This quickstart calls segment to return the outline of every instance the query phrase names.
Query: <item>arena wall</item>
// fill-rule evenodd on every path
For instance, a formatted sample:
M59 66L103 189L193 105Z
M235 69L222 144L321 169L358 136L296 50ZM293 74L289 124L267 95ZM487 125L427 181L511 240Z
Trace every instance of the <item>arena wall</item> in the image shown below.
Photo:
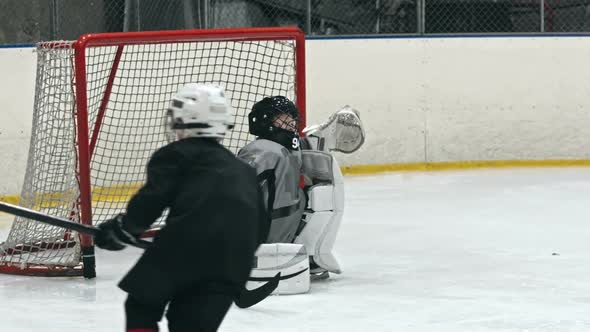
M321 122L346 103L359 110L366 129L367 137L365 145L353 155L337 155L342 165L351 172L393 169L417 169L431 165L477 166L526 165L589 165L590 144L587 138L590 134L590 67L586 64L590 56L590 36L572 36L505 37L311 39L307 41L307 94L308 124ZM34 96L36 56L32 48L0 48L0 107L0 149L1 153L0 195L15 195L19 193L25 171Z

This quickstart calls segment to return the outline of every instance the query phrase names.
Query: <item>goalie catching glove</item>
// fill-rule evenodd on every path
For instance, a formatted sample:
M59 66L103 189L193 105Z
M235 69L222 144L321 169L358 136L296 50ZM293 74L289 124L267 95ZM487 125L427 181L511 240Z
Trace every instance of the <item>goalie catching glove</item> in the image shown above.
M138 241L138 237L126 230L125 229L123 223L124 214L119 214L116 216L99 225L100 233L94 237L95 245L105 250L118 251L124 249L126 245L136 245Z

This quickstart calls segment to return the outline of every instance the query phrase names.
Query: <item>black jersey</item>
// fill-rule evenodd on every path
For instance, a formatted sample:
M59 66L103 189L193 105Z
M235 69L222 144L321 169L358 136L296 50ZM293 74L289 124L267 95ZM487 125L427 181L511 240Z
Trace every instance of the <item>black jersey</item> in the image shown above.
M169 208L166 224L157 234L153 243L119 284L122 289L136 296L145 297L153 301L167 301L181 291L193 288L217 289L221 293L237 294L244 286L250 273L255 252L260 243L268 236L269 223L254 169L240 160L215 140L200 138L188 138L171 143L155 152L148 163L146 183L129 202L123 223L125 228L136 234L143 232L160 216L165 209ZM144 289L151 289L147 294Z

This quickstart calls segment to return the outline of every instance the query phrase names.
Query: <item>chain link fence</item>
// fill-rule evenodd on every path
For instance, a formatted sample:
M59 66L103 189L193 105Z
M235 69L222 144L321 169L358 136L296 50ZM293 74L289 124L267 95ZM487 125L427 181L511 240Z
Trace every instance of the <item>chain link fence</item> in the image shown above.
M319 36L340 35L407 34L504 33L590 32L590 0L0 0L0 44L26 44L47 40L74 39L84 33L181 29L270 26L298 26L309 35Z

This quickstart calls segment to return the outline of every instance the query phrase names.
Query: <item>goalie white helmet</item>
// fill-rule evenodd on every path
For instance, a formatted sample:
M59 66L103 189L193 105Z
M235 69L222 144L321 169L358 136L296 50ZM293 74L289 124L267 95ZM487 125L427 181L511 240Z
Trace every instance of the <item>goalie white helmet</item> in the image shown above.
M229 101L225 94L224 89L216 85L191 83L184 86L176 93L171 102L167 114L166 122L167 134L169 141L190 137L208 137L221 139L224 137L227 130L232 128L233 111Z

